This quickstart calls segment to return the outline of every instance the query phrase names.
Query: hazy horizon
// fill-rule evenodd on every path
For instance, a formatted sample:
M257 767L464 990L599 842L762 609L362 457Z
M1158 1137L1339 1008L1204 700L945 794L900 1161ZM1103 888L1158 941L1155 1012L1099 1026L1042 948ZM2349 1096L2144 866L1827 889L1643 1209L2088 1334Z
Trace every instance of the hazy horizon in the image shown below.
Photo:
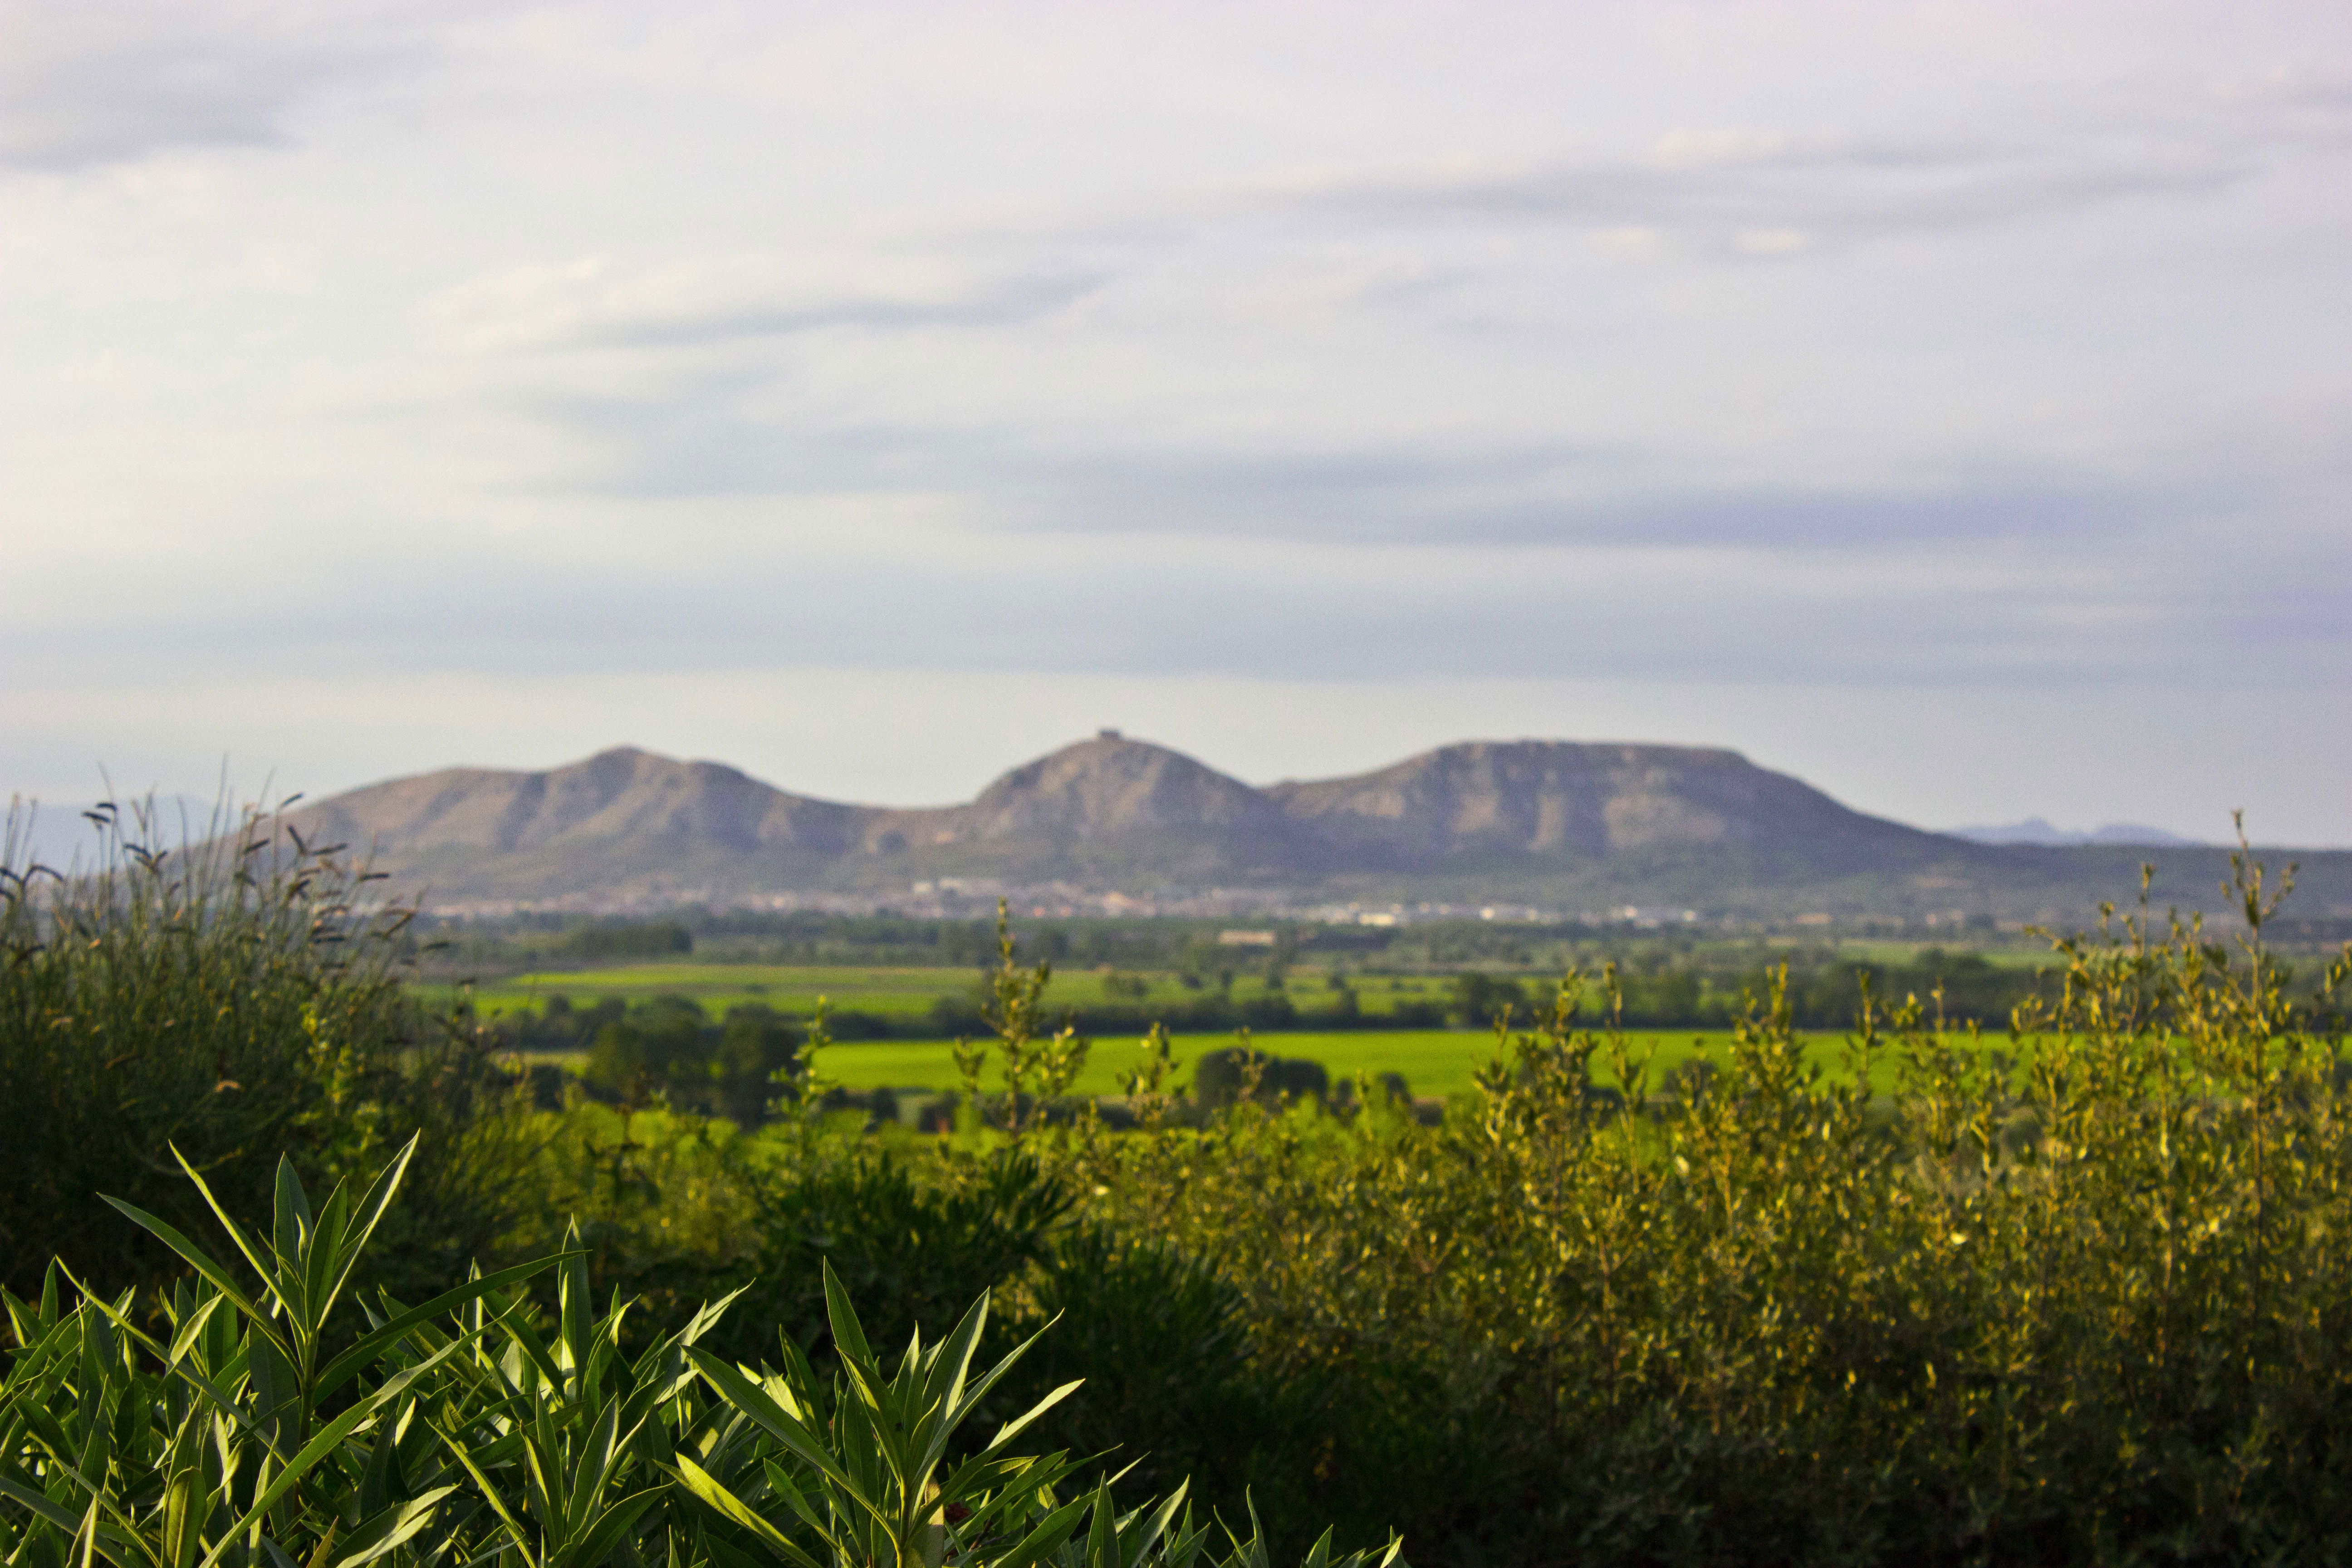
M77 802L114 783L209 797L215 779L320 795L456 763L547 767L620 741L727 762L795 792L891 805L967 798L997 772L1105 724L1156 738L1247 780L1354 773L1472 736L1615 737L1733 747L1866 812L1923 826L2129 822L2218 841L2239 806L2261 843L2352 844L2352 531L2342 520L2352 395L2352 12L2310 5L1728 5L1002 7L581 4L0 4L0 328L13 374L0 389L1 790Z

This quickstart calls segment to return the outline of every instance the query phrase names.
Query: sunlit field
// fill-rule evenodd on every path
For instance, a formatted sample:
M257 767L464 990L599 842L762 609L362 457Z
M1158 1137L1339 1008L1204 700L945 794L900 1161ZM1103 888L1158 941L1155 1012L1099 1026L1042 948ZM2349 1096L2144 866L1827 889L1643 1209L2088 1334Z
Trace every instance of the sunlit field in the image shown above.
M540 1010L557 994L582 1007L614 996L634 1002L666 994L689 997L715 1017L738 1004L761 1003L785 1013L810 1015L821 996L835 1006L888 1016L921 1016L940 997L972 995L979 976L971 970L931 967L800 966L650 962L575 971L548 971L499 979L474 987L474 1005L484 1016ZM1133 974L1099 969L1057 971L1049 994L1053 1003L1064 1005L1174 1004L1203 994L1168 973ZM1400 1001L1440 1002L1450 994L1450 976L1362 976L1349 981L1365 1014L1391 1012ZM1312 1011L1333 995L1329 972L1295 970L1286 989L1302 1010ZM1237 1002L1265 994L1263 976L1236 974L1230 993ZM417 986L418 994L436 1005L446 1005L458 994L455 985Z
M1401 1074L1416 1098L1448 1098L1472 1089L1477 1069L1496 1058L1496 1042L1490 1031L1455 1030L1306 1032L1255 1036L1254 1044L1271 1056L1316 1061L1327 1069L1334 1082L1359 1075ZM823 1055L821 1075L849 1088L949 1089L960 1083L948 1042L877 1042L836 1046ZM1096 1039L1074 1091L1083 1094L1113 1095L1141 1058L1138 1041L1123 1038ZM1660 1071L1690 1056L1700 1042L1726 1037L1688 1032L1627 1037L1635 1058L1654 1048ZM1175 1057L1186 1068L1205 1053L1234 1045L1234 1034L1175 1036ZM982 1088L994 1089L994 1072L983 1070Z

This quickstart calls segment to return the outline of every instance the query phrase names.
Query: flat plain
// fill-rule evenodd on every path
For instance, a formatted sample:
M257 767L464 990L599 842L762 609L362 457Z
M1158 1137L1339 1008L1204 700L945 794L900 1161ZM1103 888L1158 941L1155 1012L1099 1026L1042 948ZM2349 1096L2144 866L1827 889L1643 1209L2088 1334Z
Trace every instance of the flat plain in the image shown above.
M978 977L971 970L920 967L755 965L681 962L526 973L476 987L474 1004L484 1016L541 1012L559 994L579 1008L614 997L633 1003L665 994L691 998L715 1021L738 1004L761 1004L805 1018L823 996L834 1006L909 1021L922 1017L941 997L977 996ZM1444 1099L1467 1092L1497 1051L1492 1030L1457 1027L1317 1029L1255 1033L1253 1045L1272 1057L1316 1061L1337 1081L1360 1075L1401 1074L1416 1098ZM823 1053L821 1076L847 1089L939 1092L960 1087L950 1040L940 1038L838 1042ZM1054 974L1048 1005L1132 1004L1144 1009L1181 1003L1203 994L1167 974L1073 970ZM1730 1038L1728 1031L1685 1028L1628 1030L1623 1041L1629 1058L1660 1075L1696 1054L1717 1052ZM1440 1003L1451 994L1451 976L1360 976L1351 981L1365 1016L1376 1019L1402 1002ZM1114 1096L1142 1059L1137 1037L1097 1035L1074 1092ZM1185 1032L1173 1036L1180 1082L1202 1055L1234 1044L1232 1032ZM1309 1014L1328 1001L1328 974L1294 971L1287 991ZM1825 1031L1809 1037L1807 1058L1830 1074L1843 1071L1843 1036ZM1263 979L1241 975L1231 991L1237 1002L1264 994ZM532 1058L578 1068L579 1053L533 1054ZM1603 1054L1593 1060L1595 1080L1613 1083L1616 1075ZM1000 1087L998 1065L992 1055L982 1073L984 1090ZM419 988L428 999L445 1005L458 994L452 987Z
M763 1004L783 1013L809 1016L821 996L835 1007L900 1017L924 1015L940 998L976 996L981 977L970 969L837 965L770 965L681 962L636 963L592 969L540 971L483 983L474 988L474 1004L484 1016L540 1011L558 994L576 1007L615 997L633 1002L664 994L688 996L715 1018L738 1004ZM1171 1006L1213 993L1185 986L1173 973L1074 970L1055 972L1047 997L1054 1005L1093 1005L1111 1003ZM1451 976L1362 976L1350 982L1364 1014L1376 1016L1392 1011L1399 1002L1442 1002L1451 994ZM1334 994L1328 972L1295 971L1286 991L1304 1012L1327 1006ZM1238 1003L1253 1000L1266 991L1261 975L1236 975L1230 993ZM454 985L418 986L419 995L445 1006L458 994Z
M1490 1031L1433 1029L1403 1031L1285 1032L1254 1036L1252 1044L1270 1056L1314 1061L1323 1066L1334 1082L1357 1075L1402 1074L1414 1097L1445 1099L1472 1089L1478 1068L1496 1058L1496 1041ZM960 1086L949 1042L891 1042L840 1044L821 1055L820 1076L849 1088L945 1090ZM1140 1041L1125 1038L1096 1038L1074 1090L1084 1095L1118 1095L1123 1079L1141 1063ZM1627 1036L1628 1049L1636 1060L1654 1047L1660 1072L1706 1045L1719 1045L1727 1036L1689 1031ZM1189 1081L1193 1064L1204 1054L1234 1045L1232 1034L1187 1034L1172 1036L1179 1081ZM983 1091L999 1087L997 1065L992 1055L981 1075ZM1608 1077L1596 1062L1596 1077Z

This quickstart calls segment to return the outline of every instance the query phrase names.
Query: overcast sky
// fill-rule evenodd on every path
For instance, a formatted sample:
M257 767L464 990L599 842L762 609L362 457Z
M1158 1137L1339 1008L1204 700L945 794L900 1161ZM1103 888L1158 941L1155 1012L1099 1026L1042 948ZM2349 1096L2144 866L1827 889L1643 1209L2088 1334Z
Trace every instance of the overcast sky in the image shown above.
M548 765L620 742L732 762L788 789L886 803L960 799L1003 768L1105 724L1171 743L1252 781L1354 771L1457 738L1533 736L1729 743L1868 810L1934 826L2043 815L2071 826L2123 819L2217 838L2240 805L2263 840L2352 844L2352 18L2342 4L1299 5L144 4L0 0L0 788L79 803L98 782L208 793L217 776L318 793L448 764Z

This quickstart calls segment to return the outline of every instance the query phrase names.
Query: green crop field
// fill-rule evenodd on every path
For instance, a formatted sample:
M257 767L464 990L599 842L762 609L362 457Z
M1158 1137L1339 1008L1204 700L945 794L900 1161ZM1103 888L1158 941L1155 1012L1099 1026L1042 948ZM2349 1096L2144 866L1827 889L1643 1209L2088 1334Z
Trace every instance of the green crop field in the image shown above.
M1448 1098L1472 1089L1476 1070L1495 1057L1494 1036L1485 1030L1274 1032L1253 1037L1257 1048L1272 1056L1317 1061L1337 1080L1357 1074L1402 1073L1416 1098ZM948 1040L837 1043L823 1053L820 1076L846 1088L942 1092L961 1086ZM1730 1037L1726 1031L1630 1031L1625 1037L1629 1056L1638 1066L1648 1052L1654 1072L1662 1073L1699 1051L1719 1051ZM1140 1061L1139 1041L1108 1037L1096 1039L1074 1091L1090 1095L1116 1095L1123 1077ZM1189 1034L1173 1037L1181 1081L1202 1054L1234 1044L1232 1034ZM1808 1058L1832 1076L1843 1070L1843 1037L1824 1034L1808 1039ZM579 1068L581 1053L530 1053L525 1059ZM1593 1074L1600 1082L1615 1080L1609 1062L1596 1055ZM983 1090L1000 1087L993 1058L982 1072ZM1883 1056L1873 1069L1874 1083L1893 1068L1892 1056Z
M486 983L475 988L475 1005L485 1015L541 1010L551 997L562 995L581 1007L614 996L633 1002L664 994L687 995L716 1017L740 1003L762 1003L783 1012L809 1014L821 995L835 1005L884 1014L922 1014L940 996L959 994L974 983L970 972L932 968L819 967L662 963L585 970L534 973ZM429 999L445 1002L455 996L454 987L420 987Z
M1317 1061L1337 1080L1358 1074L1401 1073L1416 1097L1449 1097L1473 1089L1475 1072L1496 1055L1492 1033L1466 1030L1303 1032L1261 1035L1252 1042L1268 1055ZM948 1042L875 1042L835 1046L820 1058L821 1076L849 1087L948 1090L960 1083ZM1119 1093L1119 1080L1142 1059L1137 1040L1097 1038L1075 1089L1079 1093L1105 1095ZM1660 1070L1689 1056L1698 1042L1718 1044L1728 1037L1687 1032L1628 1037L1635 1058L1655 1044ZM1190 1066L1205 1053L1234 1044L1234 1036L1199 1034L1174 1037L1180 1077L1189 1079ZM998 1079L992 1064L982 1071L982 1088L995 1089Z
M556 994L581 1007L614 996L634 1002L666 994L689 997L715 1018L738 1004L761 1003L789 1014L809 1015L821 995L835 1007L890 1016L920 1016L940 997L972 994L979 977L971 969L756 965L687 963L640 963L573 971L545 971L486 982L474 988L475 1005L484 1016L539 1011ZM1116 994L1105 985L1115 979L1109 972L1072 970L1055 974L1049 1002L1069 1006L1129 1002L1148 1008L1155 1002L1171 1004L1201 994L1166 973L1116 976L1118 981L1141 980L1146 989ZM1362 1012L1375 1016L1391 1010L1398 1001L1440 1001L1451 994L1450 977L1378 977L1355 982ZM1299 1007L1310 1011L1330 999L1328 978L1320 973L1295 971L1287 990ZM1265 982L1259 976L1236 976L1231 994L1239 1002L1264 994ZM426 1000L445 1006L458 994L452 985L417 987Z
M970 970L930 967L795 966L658 962L522 974L476 988L475 1004L484 1016L540 1012L557 994L582 1007L615 996L634 1003L662 994L689 997L715 1019L738 1004L757 1003L806 1017L823 996L837 1010L856 1010L913 1023L940 997L974 995L978 977ZM1471 1089L1475 1071L1496 1053L1492 1034L1486 1030L1442 1028L1320 1030L1311 1027L1256 1035L1257 1047L1274 1056L1317 1061L1337 1080L1359 1074L1401 1073L1417 1097L1446 1098ZM827 1079L849 1088L942 1091L960 1083L946 1039L838 1042L824 1055L821 1070ZM1166 973L1119 976L1124 991L1107 989L1109 973L1071 969L1054 975L1048 1006L1126 1002L1150 1010L1154 1003L1173 1005L1199 994ZM1443 1002L1452 993L1452 976L1370 976L1353 982L1364 1014L1376 1019L1402 1002ZM1086 1094L1112 1095L1139 1058L1133 1037L1098 1036L1075 1089ZM1654 1049L1654 1068L1662 1072L1699 1049L1720 1047L1728 1037L1724 1030L1646 1029L1627 1037L1634 1059ZM1288 990L1308 1016L1330 994L1327 974L1294 970ZM1175 1037L1180 1064L1234 1043L1231 1033L1184 1033ZM1838 1067L1841 1036L1823 1034L1809 1047L1825 1069ZM1262 977L1236 977L1232 994L1240 1002L1264 994ZM445 1005L457 994L452 987L419 988L429 1000ZM532 1057L578 1068L577 1053ZM1596 1078L1612 1078L1606 1061L1595 1059ZM998 1083L992 1066L983 1076L984 1088ZM1139 998L1131 986L1139 978L1147 987Z
M2031 971L2050 967L2058 962L2046 943L2000 946L1985 945L1939 944L1931 942L1843 938L1831 945L1841 961L1897 965L1919 963L1925 953L1965 953L1996 969Z

